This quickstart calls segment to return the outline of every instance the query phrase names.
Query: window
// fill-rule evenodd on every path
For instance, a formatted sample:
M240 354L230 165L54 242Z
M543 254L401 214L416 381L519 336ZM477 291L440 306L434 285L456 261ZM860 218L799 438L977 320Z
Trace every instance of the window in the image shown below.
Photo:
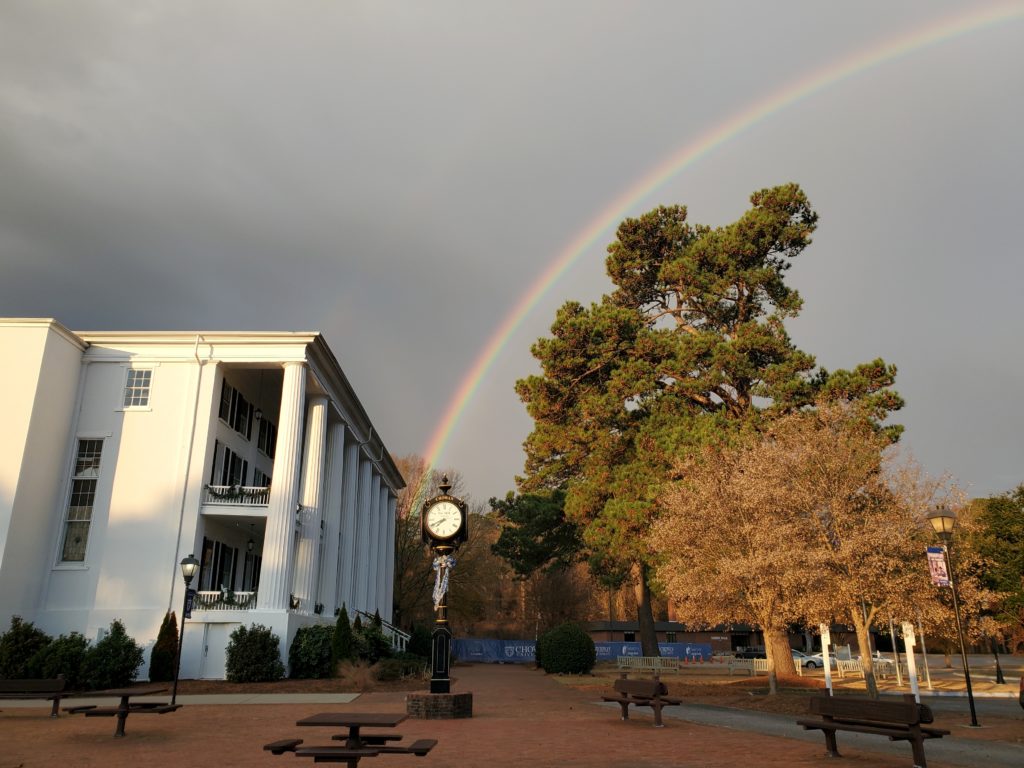
M103 443L101 439L85 439L78 442L66 517L61 559L65 562L84 562L86 547L94 502Z
M218 441L215 441L214 458L210 479L210 485L233 486L245 486L248 476L248 462Z
M250 439L252 435L252 427L253 415L255 410L240 392L230 385L225 378L223 382L218 414L219 418L229 425L232 429Z
M245 556L243 570L242 591L254 591L258 590L262 560L261 556L254 553L247 552Z
M677 633L673 631L666 631L666 641L669 643L677 643Z
M270 458L274 458L276 443L276 427L264 417L259 423L259 429L257 446L260 451Z
M149 407L150 388L152 376L152 370L128 369L123 404L124 408Z
M234 591L235 587L235 567L238 555L238 549L229 546L219 541L204 538L199 585L201 590L218 590L225 589Z
M624 631L624 642L635 642L635 631Z
M270 476L266 475L263 471L254 468L253 479L253 486L259 488L266 488L270 486Z

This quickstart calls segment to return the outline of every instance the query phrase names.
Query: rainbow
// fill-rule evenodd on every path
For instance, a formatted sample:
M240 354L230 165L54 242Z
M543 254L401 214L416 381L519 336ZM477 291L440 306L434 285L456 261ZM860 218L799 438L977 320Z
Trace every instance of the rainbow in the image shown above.
M466 408L502 349L540 300L579 258L644 199L672 178L705 156L772 115L824 89L876 67L923 49L1024 16L1024 4L1000 4L942 20L912 33L889 40L835 62L826 68L783 87L747 107L680 148L613 200L570 241L551 264L535 280L497 327L462 380L449 402L424 452L428 466L434 467Z

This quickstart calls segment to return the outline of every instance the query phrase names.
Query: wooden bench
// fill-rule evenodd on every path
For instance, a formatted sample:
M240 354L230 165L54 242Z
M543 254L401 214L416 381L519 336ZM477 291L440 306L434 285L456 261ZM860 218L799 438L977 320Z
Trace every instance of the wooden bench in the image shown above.
M624 672L622 677L616 680L613 687L615 692L611 695L603 695L602 700L620 704L623 721L628 719L628 705L651 707L654 714L654 727L663 727L661 711L665 705L680 704L681 699L667 697L668 691L667 687L656 675L652 680L639 679L629 680Z
M44 699L53 701L50 717L58 717L61 698L70 694L65 690L67 680L60 674L56 679L10 679L0 680L0 699L16 700L21 699Z
M923 744L925 739L938 738L951 733L947 730L928 727L922 725L933 722L932 712L927 706L916 703L913 695L907 694L899 700L880 700L858 697L846 697L814 696L809 699L810 713L819 719L801 719L796 722L807 730L821 729L825 736L828 757L839 757L837 746L836 731L841 730L886 736L892 741L905 740L911 743L915 768L927 768Z
M631 669L657 672L670 671L677 673L680 671L680 662L679 658L665 657L620 656L618 658L618 669Z
M728 662L728 666L730 677L736 671L745 671L748 675L763 674L768 674L768 660L765 658L757 658L753 659L734 659Z

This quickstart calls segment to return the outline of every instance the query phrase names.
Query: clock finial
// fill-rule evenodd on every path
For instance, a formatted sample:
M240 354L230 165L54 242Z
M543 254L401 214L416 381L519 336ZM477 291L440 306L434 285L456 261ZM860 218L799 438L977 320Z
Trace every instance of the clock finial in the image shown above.
M451 487L448 476L446 474L442 476L442 480L438 487L443 494L447 495Z

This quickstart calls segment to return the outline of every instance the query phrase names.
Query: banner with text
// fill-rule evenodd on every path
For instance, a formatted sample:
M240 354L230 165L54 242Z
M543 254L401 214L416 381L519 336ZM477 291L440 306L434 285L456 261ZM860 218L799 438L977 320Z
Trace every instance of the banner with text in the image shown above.
M452 655L460 661L492 663L531 663L535 661L535 640L452 639ZM659 643L659 651L662 657L676 658L688 661L710 661L712 656L711 645L698 643ZM620 656L642 656L640 642L595 642L597 661L614 661Z

